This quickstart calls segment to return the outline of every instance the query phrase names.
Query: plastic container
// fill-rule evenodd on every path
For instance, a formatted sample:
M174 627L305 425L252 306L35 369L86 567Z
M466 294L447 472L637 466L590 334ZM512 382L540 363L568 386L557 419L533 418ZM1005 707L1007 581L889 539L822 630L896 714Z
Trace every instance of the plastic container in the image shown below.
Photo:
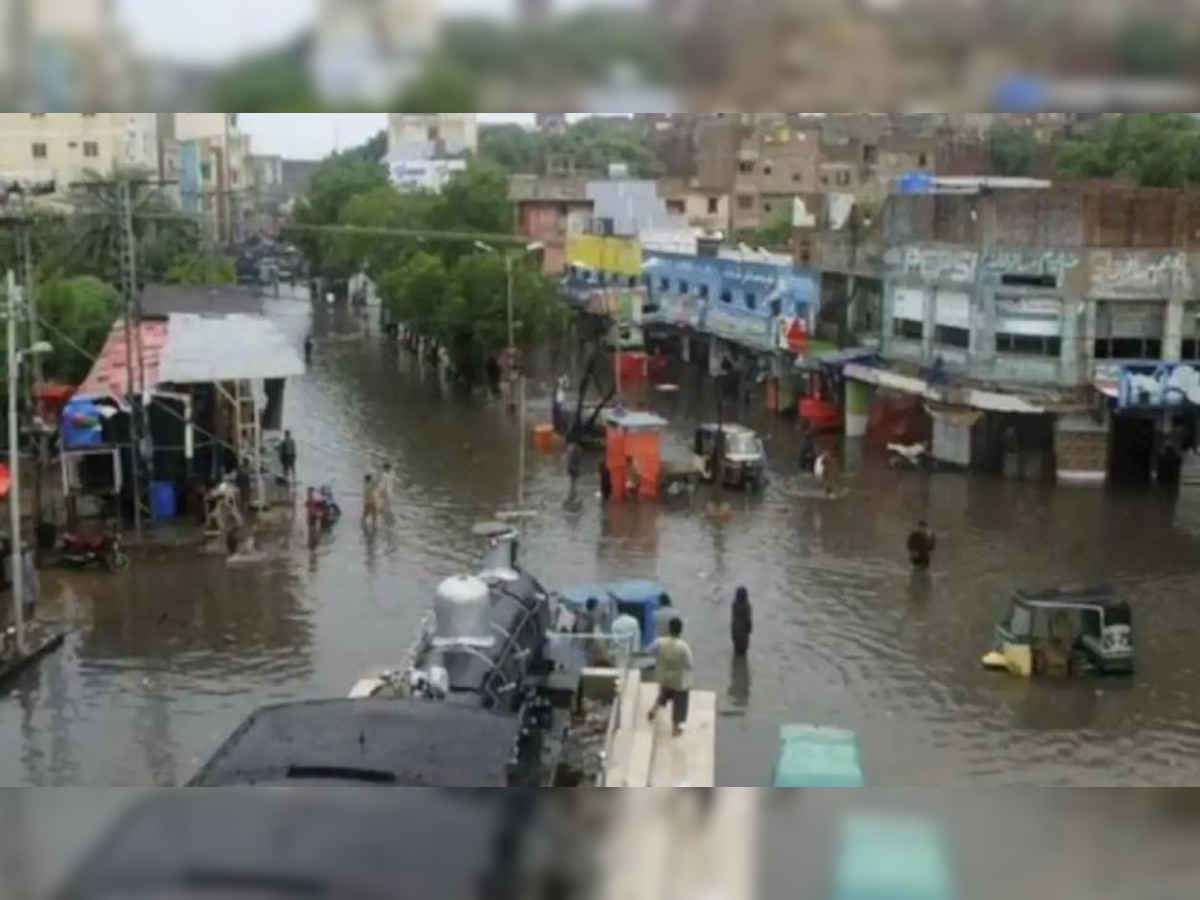
M178 517L178 507L175 486L172 482L152 482L150 486L151 506L153 518L157 521L170 521Z

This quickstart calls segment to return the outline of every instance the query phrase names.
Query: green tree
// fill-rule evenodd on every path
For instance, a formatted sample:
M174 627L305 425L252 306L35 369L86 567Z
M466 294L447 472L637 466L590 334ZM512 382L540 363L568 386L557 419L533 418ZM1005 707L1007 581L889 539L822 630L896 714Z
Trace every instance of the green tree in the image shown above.
M757 229L750 229L740 232L738 236L739 242L750 246L768 249L790 249L794 232L793 222L790 213L785 213L780 215L772 222Z
M175 260L166 270L163 281L169 284L194 285L224 285L235 284L237 280L236 266L233 260L223 255L208 255L196 253Z
M389 185L383 165L363 159L358 153L335 154L321 164L311 177L306 195L297 205L293 218L294 223L300 227L291 231L290 236L305 255L315 271L324 272L327 266L325 255L331 247L329 239L318 231L308 230L311 226L320 227L339 223L342 209L355 197Z
M509 195L509 179L507 174L497 166L481 162L472 164L463 172L456 175L446 184L430 214L428 222L433 229L440 230L474 231L495 234L511 234L514 226L514 206Z
M40 286L38 298L40 315L46 325L45 336L54 346L54 353L45 360L44 367L48 378L76 385L87 375L93 363L92 358L100 352L121 310L121 297L114 287L92 276L54 278Z
M1189 114L1155 113L1133 113L1124 115L1113 125L1084 140L1067 143L1059 152L1056 161L1059 171L1066 176L1089 178L1127 177L1141 186L1181 188L1200 181L1200 124Z
M1028 177L1033 175L1036 152L1036 140L1030 131L1003 125L991 129L988 138L988 151L993 174L1006 177Z

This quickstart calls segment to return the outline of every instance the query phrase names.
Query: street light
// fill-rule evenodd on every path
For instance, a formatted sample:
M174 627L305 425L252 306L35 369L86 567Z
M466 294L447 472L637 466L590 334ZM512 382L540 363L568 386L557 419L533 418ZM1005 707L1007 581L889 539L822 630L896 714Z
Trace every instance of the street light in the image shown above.
M15 274L10 270L7 276L7 298L8 427L10 486L9 496L12 600L16 651L19 657L25 653L23 596L24 592L24 574L22 553L19 458L19 434L17 400L20 366L27 359L53 353L53 346L45 341L37 342L25 350L18 351L16 346L18 301Z

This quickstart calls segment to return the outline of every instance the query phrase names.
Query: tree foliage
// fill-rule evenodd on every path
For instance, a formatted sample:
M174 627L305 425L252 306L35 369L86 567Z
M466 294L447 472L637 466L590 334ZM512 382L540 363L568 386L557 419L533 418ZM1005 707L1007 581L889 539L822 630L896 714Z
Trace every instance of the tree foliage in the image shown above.
M1060 150L1056 161L1059 171L1065 175L1084 178L1108 178L1125 177L1142 186L1180 188L1200 183L1200 124L1191 114L1173 113L1131 113L1123 115L1113 124L1085 140L1069 142Z
M513 125L486 126L480 130L480 157L513 174L542 174L551 158L570 159L578 171L586 173L604 172L610 164L626 164L634 177L655 178L663 173L663 165L632 121L620 117L594 116L570 124L564 134L544 134Z
M451 179L441 192L400 192L343 155L329 159L312 180L303 208L311 224L350 227L346 230L310 231L302 247L316 247L316 270L328 278L343 279L364 268L374 279L391 315L414 333L437 341L449 351L458 371L468 379L479 375L485 358L505 347L508 341L508 270L504 254L512 254L513 300L516 340L528 345L561 326L562 308L555 283L540 272L536 259L499 237L511 234L515 223L507 176L500 167L477 161ZM482 248L471 237L477 234L492 243Z
M1000 125L992 129L988 135L988 150L992 173L1004 177L1028 177L1033 175L1037 149L1036 139L1030 131L1006 125Z
M86 375L92 366L92 358L100 352L121 308L121 297L115 288L94 276L57 277L41 285L38 292L39 315L45 323L44 335L54 347L54 352L44 360L44 370L49 379L77 385Z

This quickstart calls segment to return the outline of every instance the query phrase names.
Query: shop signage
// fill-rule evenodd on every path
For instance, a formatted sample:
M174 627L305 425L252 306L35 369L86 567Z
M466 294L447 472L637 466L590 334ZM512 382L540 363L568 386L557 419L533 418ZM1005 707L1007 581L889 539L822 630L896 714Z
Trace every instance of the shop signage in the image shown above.
M1119 409L1138 409L1157 410L1189 406L1200 406L1200 372L1195 365L1166 363L1152 366L1127 366L1122 369L1118 383L1117 404Z

